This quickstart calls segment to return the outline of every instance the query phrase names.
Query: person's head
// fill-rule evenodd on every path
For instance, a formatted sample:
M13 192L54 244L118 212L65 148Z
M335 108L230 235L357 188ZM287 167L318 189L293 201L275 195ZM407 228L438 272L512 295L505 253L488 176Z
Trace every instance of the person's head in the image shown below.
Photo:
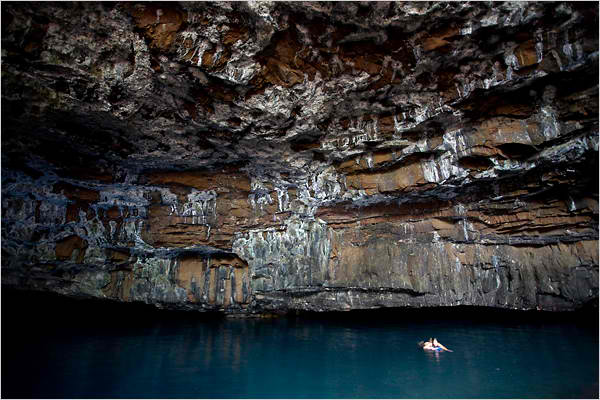
M433 338L433 342L432 342L436 347L439 343L436 338Z

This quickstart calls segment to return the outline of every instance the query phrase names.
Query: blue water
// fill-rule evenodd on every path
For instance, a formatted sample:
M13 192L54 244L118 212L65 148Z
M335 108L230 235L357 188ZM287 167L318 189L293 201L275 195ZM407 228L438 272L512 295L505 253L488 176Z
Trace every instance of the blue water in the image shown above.
M155 312L134 308L70 303L45 299L24 301L17 295L2 295L2 397L53 398L232 398L598 398L598 320L590 316L571 318L560 314L539 318L521 314L448 310L366 313L254 320L208 319L189 314ZM454 352L424 352L416 343L433 335Z

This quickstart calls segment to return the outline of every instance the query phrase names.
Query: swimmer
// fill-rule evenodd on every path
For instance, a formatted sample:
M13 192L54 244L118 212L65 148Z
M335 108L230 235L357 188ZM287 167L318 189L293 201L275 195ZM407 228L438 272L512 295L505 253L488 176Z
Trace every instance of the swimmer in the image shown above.
M427 341L423 342L419 342L419 346L423 348L425 350L438 351L442 351L442 350L451 352L453 351L447 348L439 342L438 342L436 338L431 338Z
M428 338L430 339L424 342L423 341L419 342L419 346L423 348L425 350L435 350L433 344L433 340L432 338Z

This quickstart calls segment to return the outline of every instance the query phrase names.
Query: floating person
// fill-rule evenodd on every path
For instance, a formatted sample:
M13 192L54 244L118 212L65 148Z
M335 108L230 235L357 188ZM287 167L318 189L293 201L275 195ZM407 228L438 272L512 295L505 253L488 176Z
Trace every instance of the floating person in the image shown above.
M433 347L433 340L431 337L429 340L425 341L421 341L417 344L425 350L431 350Z
M437 351L446 351L453 352L453 351L447 348L439 342L438 342L436 338L431 338L427 341L423 342L419 342L419 346L423 348L424 350Z

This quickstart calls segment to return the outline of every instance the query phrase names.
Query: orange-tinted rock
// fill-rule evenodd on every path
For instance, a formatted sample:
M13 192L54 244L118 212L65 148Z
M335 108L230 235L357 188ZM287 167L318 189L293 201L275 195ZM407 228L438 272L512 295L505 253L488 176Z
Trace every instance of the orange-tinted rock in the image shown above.
M303 81L305 72L314 77L315 69L311 67L304 71L301 69L304 63L303 56L301 52L302 46L297 37L294 29L289 29L276 34L272 41L270 46L263 51L259 56L263 66L259 77L252 79L256 82L261 81L285 87L291 87Z
M188 294L188 300L192 302L198 302L207 301L210 305L219 303L225 307L237 304L243 304L247 302L247 296L250 291L248 276L248 264L235 255L224 255L207 257L189 256L182 257L179 261L177 280L179 286L185 288ZM223 275L223 271L229 271Z
M186 19L186 14L171 4L145 3L127 7L134 18L136 26L143 31L145 35L151 42L151 47L163 50L168 50L175 39L177 33Z
M188 299L193 302L198 301L204 292L205 279L205 275L207 268L205 259L194 256L190 256L188 257L184 257L179 260L179 266L177 278L178 285L186 289L188 293Z
M395 133L395 127L394 116L392 115L385 115L387 116L383 116L378 119L378 128L381 133L389 135Z
M378 151L378 152L373 153L372 160L373 158L373 163L375 166L394 160L395 158L394 154L391 152L382 151Z
M128 261L130 257L130 253L129 250L125 251L121 250L114 250L114 249L108 251L108 258L111 262L118 263L124 262Z
M248 193L251 189L250 184L250 180L246 174L236 172L230 168L222 168L214 172L202 171L153 172L148 173L140 178L141 182L151 185L169 186L176 185L185 186L199 190L214 190L218 193L226 192L230 190L236 190Z
M88 246L88 242L80 237L75 235L71 235L61 240L56 243L55 252L56 258L59 260L70 260L75 252L76 255L75 262L79 263L83 262L86 250Z
M459 33L458 29L451 27L446 28L446 29L431 33L430 35L423 40L422 46L425 51L438 50L450 44L449 38L458 34Z
M240 25L230 24L228 27L229 29L223 38L223 43L229 46L235 44L238 40L245 41L249 38L249 31L247 27Z
M462 167L470 170L481 171L488 169L494 165L492 161L488 157L476 156L473 155L469 156L463 157L459 159L458 164Z
M104 216L110 220L115 220L121 218L121 213L118 207L116 206L114 206L105 211L105 212Z
M371 195L377 193L385 193L405 190L410 187L421 185L426 183L423 170L420 163L417 162L397 168L393 170L384 172L360 173L347 176L347 183L348 187L359 190L365 190L367 194Z
M174 211L172 205L162 204L159 193L153 197L152 204L148 209L148 218L144 225L142 237L146 242L156 247L182 247L198 245L209 245L224 250L230 250L234 234L252 228L265 227L282 224L280 219L273 216L278 212L275 191L271 195L271 203L251 204L249 197L251 188L249 177L233 170L228 173L227 170L213 173L203 171L171 172L157 172L144 175L140 180L148 184L166 186L178 196L178 209ZM189 204L189 196L194 190L213 191L214 198L204 205ZM197 208L196 216L182 214L183 204Z
M192 217L181 217L169 215L171 211L170 206L151 206L149 210L149 216L141 235L144 241L155 247L185 247L197 245L209 245L224 249L230 249L230 243L232 239L232 232L225 233L220 231L218 227L212 228L209 236L209 227L204 224L192 224Z
M535 46L535 42L533 39L526 42L520 44L516 49L514 53L521 67L525 67L534 65L538 63L537 55Z
M94 212L89 207L91 203L99 201L100 196L98 191L77 186L75 186L65 182L59 182L53 185L53 191L57 193L62 193L65 197L71 201L67 206L66 213L66 222L75 222L79 221L79 212L84 211L88 215Z
M65 195L69 200L76 201L88 202L89 203L98 201L100 196L98 191L82 187L77 186L64 182L61 182L54 184L53 189L55 193L61 193Z
M280 225L282 220L288 215L279 215L279 219L274 217L278 210L276 202L253 208L248 199L246 192L230 192L217 195L214 215L211 210L206 217L181 216L174 214L170 205L153 204L148 208L148 218L142 231L142 237L146 242L155 247L182 247L198 245L208 245L230 252L234 234L246 230Z

